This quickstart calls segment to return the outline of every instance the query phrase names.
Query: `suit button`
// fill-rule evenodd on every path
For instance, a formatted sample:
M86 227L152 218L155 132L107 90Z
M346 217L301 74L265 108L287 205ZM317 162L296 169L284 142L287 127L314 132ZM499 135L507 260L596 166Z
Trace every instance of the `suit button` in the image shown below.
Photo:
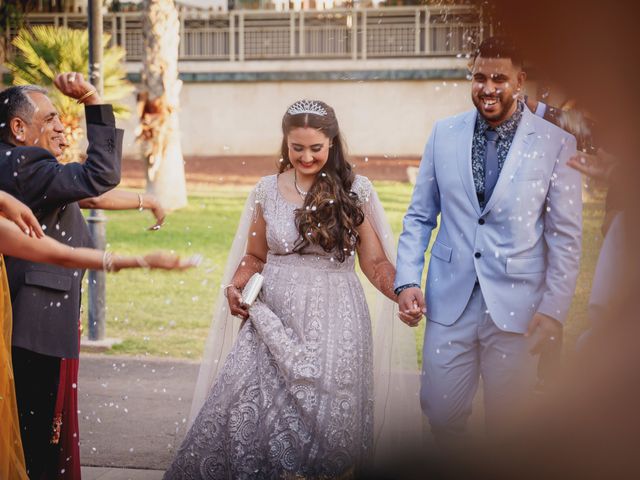
M484 225L485 224L485 220L482 218L481 217L478 221L478 222L480 225Z
M481 253L479 252L475 252L474 256L475 258L479 258L481 257Z

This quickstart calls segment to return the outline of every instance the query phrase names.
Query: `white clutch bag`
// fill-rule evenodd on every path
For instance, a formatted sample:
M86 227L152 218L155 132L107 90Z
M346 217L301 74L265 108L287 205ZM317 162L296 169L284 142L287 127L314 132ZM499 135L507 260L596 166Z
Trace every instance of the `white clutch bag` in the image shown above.
M254 273L245 286L242 292L242 304L249 306L251 306L256 299L262 287L264 280L264 276L259 273Z

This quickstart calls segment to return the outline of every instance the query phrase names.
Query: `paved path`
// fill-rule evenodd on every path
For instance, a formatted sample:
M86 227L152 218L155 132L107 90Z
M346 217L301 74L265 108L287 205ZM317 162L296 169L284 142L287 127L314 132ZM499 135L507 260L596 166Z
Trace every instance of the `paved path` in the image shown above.
M185 433L185 428L198 369L198 363L183 361L103 355L92 355L83 353L81 357L78 387L79 391L79 409L82 465L91 466L162 470L166 469ZM140 472L127 476L87 476L88 479L97 478L108 480L124 478L160 478L152 476L140 476Z
M81 448L81 457L83 480L160 480L172 459L184 435L199 364L191 361L161 359L154 357L134 357L90 354L82 353L79 376L79 408ZM481 410L480 395L476 399L471 429L481 431Z
M161 480L164 472L161 470L151 470L129 469L116 468L94 467L82 467L82 479L85 480Z

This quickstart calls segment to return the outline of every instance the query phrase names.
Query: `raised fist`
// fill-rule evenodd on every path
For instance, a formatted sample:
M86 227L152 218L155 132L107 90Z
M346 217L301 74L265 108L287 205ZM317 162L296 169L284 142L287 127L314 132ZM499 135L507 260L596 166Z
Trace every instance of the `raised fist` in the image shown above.
M60 92L69 97L77 100L86 105L98 104L103 103L95 88L92 84L85 80L82 74L77 72L65 72L57 75L54 81L54 83Z

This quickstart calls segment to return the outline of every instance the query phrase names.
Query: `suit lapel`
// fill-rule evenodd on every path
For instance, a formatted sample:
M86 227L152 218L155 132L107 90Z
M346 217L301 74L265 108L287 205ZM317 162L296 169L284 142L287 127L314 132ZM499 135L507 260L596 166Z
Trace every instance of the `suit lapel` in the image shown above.
M472 112L464 117L462 128L457 132L456 145L458 169L464 189L474 209L479 216L481 212L475 187L472 170L472 143L476 116L476 112Z
M514 175L516 173L535 138L535 130L532 119L533 114L525 108L519 125L514 136L513 140L506 159L493 192L482 213L483 215L491 210L504 194L506 193Z

